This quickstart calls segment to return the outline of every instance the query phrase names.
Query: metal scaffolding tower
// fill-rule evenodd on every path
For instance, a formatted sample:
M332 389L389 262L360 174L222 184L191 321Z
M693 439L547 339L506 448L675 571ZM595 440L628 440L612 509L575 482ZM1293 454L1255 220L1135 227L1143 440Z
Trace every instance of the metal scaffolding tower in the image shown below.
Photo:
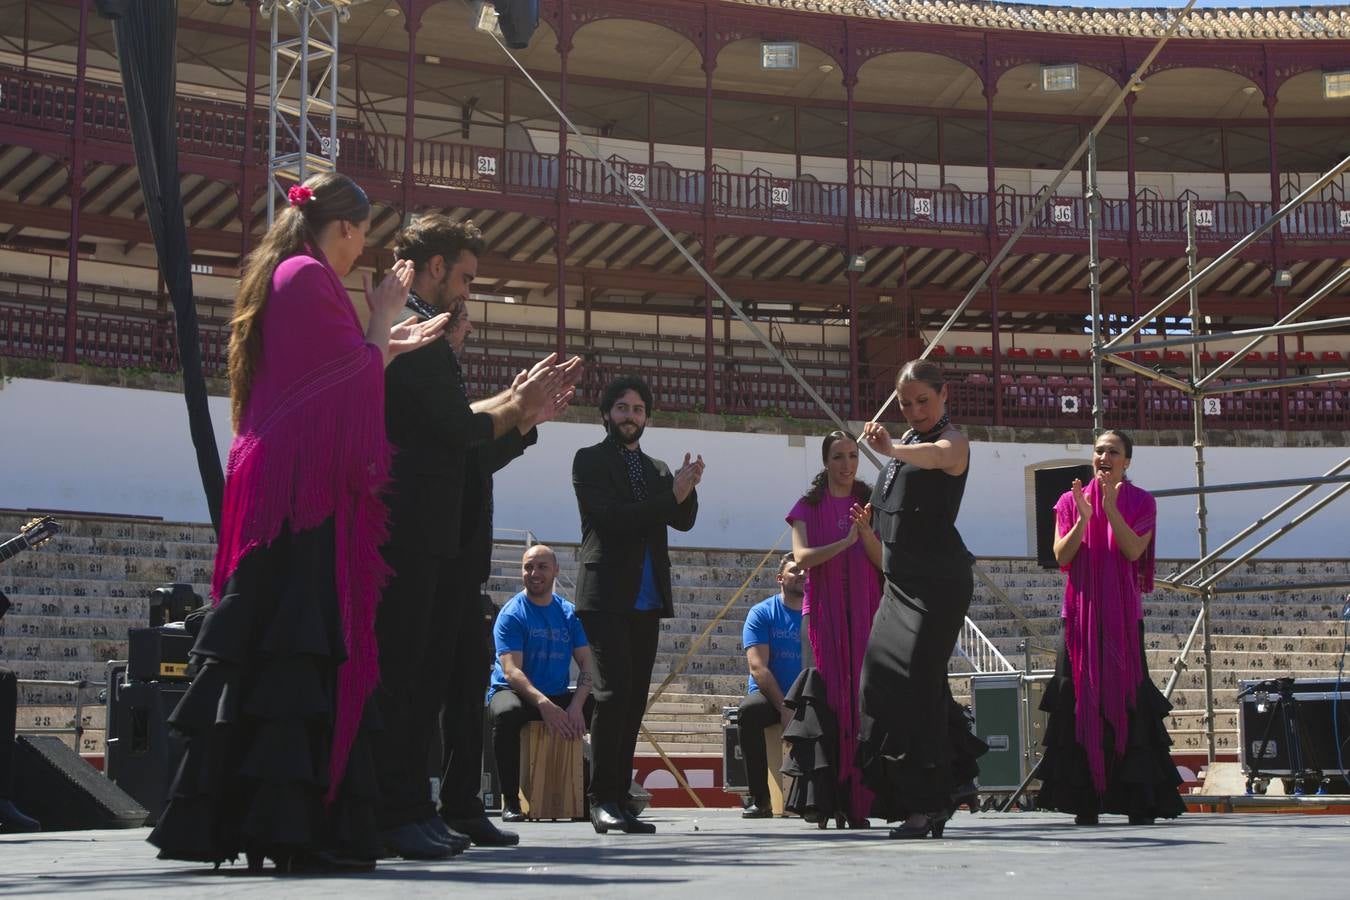
M353 0L276 0L263 3L259 11L270 16L269 138L268 151L268 224L273 221L278 196L284 198L290 186L316 173L336 170L339 148L337 115L338 99L337 64L339 24L347 20ZM280 26L283 14L293 20L299 33L283 39Z

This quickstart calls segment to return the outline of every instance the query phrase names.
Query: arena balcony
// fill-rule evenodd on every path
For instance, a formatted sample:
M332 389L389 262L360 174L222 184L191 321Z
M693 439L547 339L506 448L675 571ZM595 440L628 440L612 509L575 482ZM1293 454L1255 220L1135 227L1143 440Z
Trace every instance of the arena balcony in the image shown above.
M353 5L339 54L339 168L363 182L375 205L369 266L388 264L387 244L406 215L429 208L477 221L488 237L482 292L515 301L495 311L501 330L479 335L486 385L526 331L528 347L585 351L596 370L630 365L669 385L674 408L819 415L801 389L757 355L756 345L630 200L624 186L637 190L699 261L848 417L867 418L896 370L946 318L1164 27L1154 14L954 3L814 3L808 13L792 0L543 0L541 26L520 59L598 147L614 174L575 138L489 41L466 28L459 3L391 2ZM1295 13L1206 14L1170 43L1100 137L1102 308L1115 324L1139 315L1183 281L1186 207L1198 209L1201 260L1214 257L1345 155L1345 103L1325 94L1324 77L1350 59L1350 26L1341 10L1308 8ZM175 365L163 315L110 308L90 296L124 284L153 296L148 240L108 25L83 0L10 0L0 24L0 121L7 132L0 156L0 253L49 254L54 278L39 304L25 290L4 291L5 353L75 359L98 353L138 355L156 369ZM178 126L184 210L202 288L203 341L215 341L229 282L265 222L267 28L253 3L222 7L199 0L180 4ZM1083 175L1065 181L948 339L968 421L1066 423L1057 400L1086 370L1087 222ZM1343 176L1207 282L1202 307L1214 331L1268 323L1321 285L1350 255L1350 205ZM1222 415L1239 427L1343 427L1344 390L1322 385L1247 403L1234 396ZM1108 416L1135 425L1186 419L1181 403L1127 376L1108 399ZM1267 375L1308 371L1300 353L1344 352L1343 333L1312 340L1272 339L1261 350ZM674 333L664 352L622 355L595 343L605 331L657 346ZM764 41L792 43L797 67L775 72L761 65ZM1073 68L1073 90L1046 91L1043 68ZM1318 312L1344 316L1350 299L1342 287ZM1174 308L1150 332L1183 328ZM954 348L965 343L990 353L959 359ZM208 345L208 367L220 364L218 345Z

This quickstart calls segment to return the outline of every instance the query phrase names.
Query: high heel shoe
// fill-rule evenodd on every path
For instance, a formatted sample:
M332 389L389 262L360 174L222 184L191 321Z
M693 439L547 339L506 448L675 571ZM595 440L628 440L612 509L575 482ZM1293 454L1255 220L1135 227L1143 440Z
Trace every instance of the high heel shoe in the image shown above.
M889 837L893 839L922 839L930 835L934 838L942 838L946 822L950 817L951 811L940 812L927 814L925 822L921 825L902 824L889 830Z
M969 781L956 788L951 799L953 813L965 805L973 815L979 811L980 801L977 787L973 781Z

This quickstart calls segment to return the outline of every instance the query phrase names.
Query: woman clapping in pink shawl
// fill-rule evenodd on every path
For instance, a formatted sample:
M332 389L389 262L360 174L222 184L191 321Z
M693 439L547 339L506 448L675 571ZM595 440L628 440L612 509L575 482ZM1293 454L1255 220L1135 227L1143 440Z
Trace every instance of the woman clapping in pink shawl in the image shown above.
M1038 807L1074 813L1079 825L1096 825L1100 812L1126 814L1133 824L1150 824L1158 817L1176 817L1184 808L1176 789L1180 781L1169 754L1170 741L1163 722L1172 708L1149 678L1143 647L1142 595L1153 589L1156 502L1151 495L1124 478L1132 457L1133 443L1125 433L1113 430L1099 436L1093 454L1094 476L1086 487L1078 479L1056 504L1055 556L1067 578L1063 607L1064 631L1055 676L1040 706L1048 714Z

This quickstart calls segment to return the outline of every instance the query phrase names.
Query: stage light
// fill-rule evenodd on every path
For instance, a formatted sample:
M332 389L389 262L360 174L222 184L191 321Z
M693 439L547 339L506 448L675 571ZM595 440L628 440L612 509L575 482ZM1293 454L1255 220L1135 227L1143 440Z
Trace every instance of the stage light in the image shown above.
M761 64L763 69L784 70L796 69L798 65L798 44L794 42L762 42L761 47Z
M1292 284L1292 274L1290 270L1284 269L1278 269L1274 274L1273 285L1278 288L1289 288Z
M867 258L862 254L855 254L849 260L847 268L850 272L862 273L865 269L867 264Z
M1041 80L1043 92L1063 92L1076 90L1078 85L1078 68L1076 63L1072 64L1043 65L1041 69Z
M1324 99L1340 99L1350 97L1350 70L1323 72Z
M495 34L500 37L500 30L498 26L499 18L497 8L485 0L479 0L471 5L471 27L476 31L486 34Z

